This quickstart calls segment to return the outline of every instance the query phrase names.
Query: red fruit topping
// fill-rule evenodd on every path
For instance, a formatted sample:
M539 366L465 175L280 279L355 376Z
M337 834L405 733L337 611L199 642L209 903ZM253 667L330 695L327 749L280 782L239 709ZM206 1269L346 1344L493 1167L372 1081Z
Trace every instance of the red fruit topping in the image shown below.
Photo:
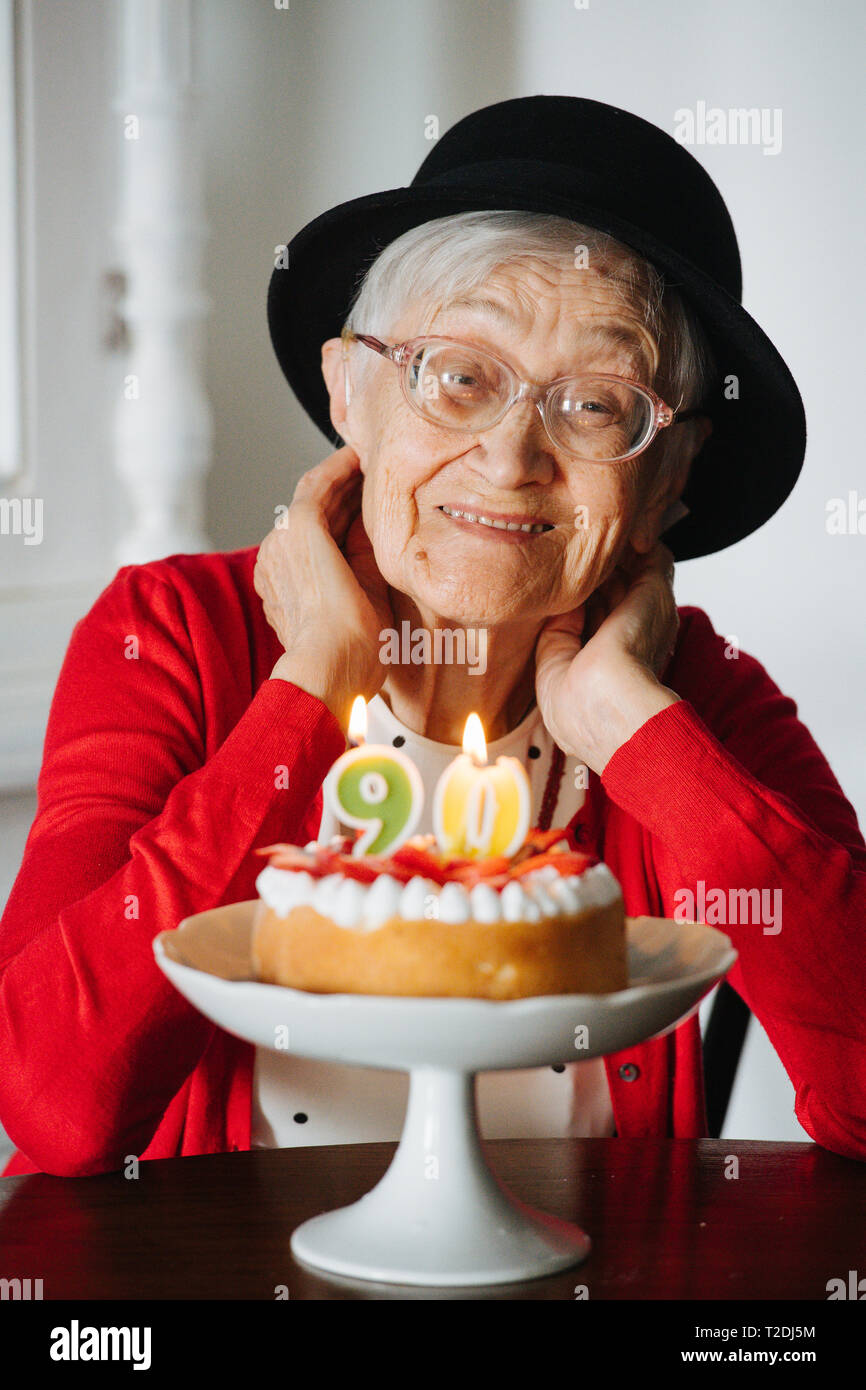
M566 828L553 829L545 831L536 828L529 831L524 842L524 847L529 846L537 853L541 853L551 849L561 841L567 843L568 837Z
M410 871L410 876L418 875L429 878L440 884L446 883L450 876L447 866L437 857L423 848L406 843L391 855L388 863L402 869Z
M318 847L314 852L314 859L308 870L315 876L324 876L330 873L341 872L343 868L344 856L341 850L335 846L324 845Z
M580 875L595 862L591 856L575 851L571 852L553 853L549 852L531 856L512 868L511 872L513 877L521 876L552 864L561 875Z
M254 853L261 855L270 855L269 866L287 869L305 869L312 871L313 860L311 855L294 845L286 844L277 844L255 849Z
M527 835L522 845L511 857L512 866L518 864L535 855L548 852L556 845L561 843L567 846L568 838L564 829L547 831L531 830Z
M456 867L449 867L451 879L462 883L465 887L470 888L479 882L489 882L492 878L501 877L506 881L511 868L511 861L505 856L495 856L487 859L456 861L450 861Z
M368 884L374 882L385 870L379 867L382 861L370 857L345 855L341 857L335 856L335 860L324 869L323 876L330 873L339 873L346 877Z
M534 830L529 831L520 849L510 857L500 855L483 858L443 855L436 846L407 842L388 857L352 854L351 849L361 831L355 837L343 836L339 841L307 851L296 845L281 843L256 848L253 853L268 857L270 866L293 871L304 870L317 879L335 872L369 885L384 873L405 884L416 874L442 885L454 880L469 889L481 882L499 890L512 880L551 864L563 875L580 875L599 859L575 850L554 848L568 840L566 829Z

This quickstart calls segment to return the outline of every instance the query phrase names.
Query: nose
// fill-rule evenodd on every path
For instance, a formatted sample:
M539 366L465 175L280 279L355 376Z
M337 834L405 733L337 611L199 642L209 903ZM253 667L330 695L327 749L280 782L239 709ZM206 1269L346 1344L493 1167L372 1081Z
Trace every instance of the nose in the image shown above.
M490 482L504 489L518 487L528 482L550 483L554 475L555 465L552 452L553 446L543 421L541 393L533 391L516 399L497 424L478 435L478 444L483 452L483 472Z

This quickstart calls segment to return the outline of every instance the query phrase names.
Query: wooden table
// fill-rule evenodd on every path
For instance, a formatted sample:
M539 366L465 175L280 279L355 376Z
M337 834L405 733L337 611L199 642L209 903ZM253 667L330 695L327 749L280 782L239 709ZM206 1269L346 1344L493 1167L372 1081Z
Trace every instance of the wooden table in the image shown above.
M383 1143L233 1153L141 1163L137 1180L119 1173L77 1179L38 1175L0 1179L0 1278L42 1278L44 1299L274 1300L276 1287L285 1285L291 1300L398 1299L593 1300L797 1299L827 1301L827 1282L856 1270L866 1278L866 1165L834 1155L811 1143L613 1139L487 1141L485 1148L491 1167L516 1196L536 1207L580 1223L594 1243L588 1260L556 1276L521 1284L456 1291L344 1281L319 1275L297 1264L289 1251L290 1234L304 1219L361 1198L383 1174L397 1146Z

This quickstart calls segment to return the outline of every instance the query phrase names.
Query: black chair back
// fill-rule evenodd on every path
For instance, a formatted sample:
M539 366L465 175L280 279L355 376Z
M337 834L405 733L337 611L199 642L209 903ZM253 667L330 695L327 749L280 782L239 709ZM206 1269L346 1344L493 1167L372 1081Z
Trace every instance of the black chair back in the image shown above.
M717 989L703 1039L704 1074L709 1137L719 1139L724 1124L751 1014L749 1007L727 981L723 980Z

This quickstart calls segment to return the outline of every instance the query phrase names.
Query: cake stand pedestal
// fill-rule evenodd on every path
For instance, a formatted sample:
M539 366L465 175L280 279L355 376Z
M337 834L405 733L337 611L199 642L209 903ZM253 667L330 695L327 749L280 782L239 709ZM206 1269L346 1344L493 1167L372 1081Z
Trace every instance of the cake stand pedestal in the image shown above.
M345 1277L398 1284L461 1287L516 1282L549 1275L580 1262L590 1252L590 1237L577 1226L530 1208L515 1198L487 1167L477 1127L474 1086L476 1072L569 1063L606 1055L668 1032L691 1013L737 958L728 938L711 927L649 918L628 919L629 987L610 995L554 995L509 1001L314 994L250 980L250 935L257 902L246 902L195 915L153 941L157 963L183 995L216 1024L251 1043L321 1060L410 1071L410 1093L403 1134L389 1169L377 1185L357 1203L307 1220L292 1234L291 1249L297 1259L315 1269Z
M290 1246L298 1259L318 1269L350 1277L405 1284L474 1285L513 1282L553 1273L581 1261L590 1250L590 1239L579 1227L525 1206L502 1186L488 1167L480 1145L475 1110L474 1074L418 1067L411 1072L409 1099L403 1133L391 1166L375 1188L353 1205L312 1218L295 1231Z

